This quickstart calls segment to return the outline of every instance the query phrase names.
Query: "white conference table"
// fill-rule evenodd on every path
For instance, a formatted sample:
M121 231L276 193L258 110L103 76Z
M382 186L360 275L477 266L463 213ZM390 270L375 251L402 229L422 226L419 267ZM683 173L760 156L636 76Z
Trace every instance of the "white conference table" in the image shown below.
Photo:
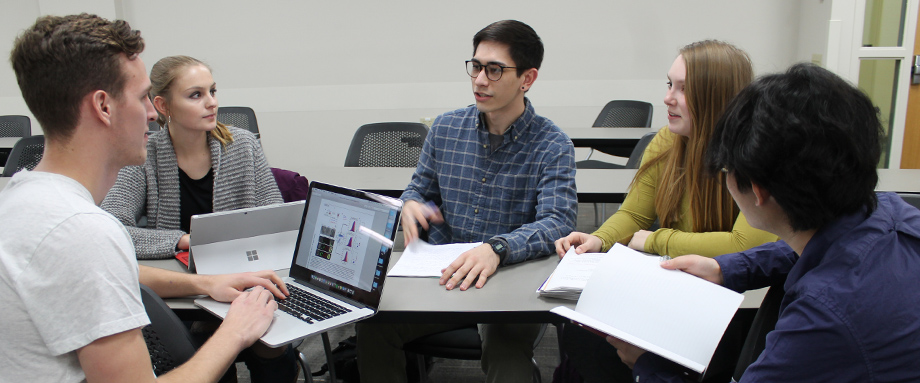
M391 196L398 197L408 184L415 169L407 168L311 167L299 172L309 179ZM576 186L579 202L587 203L596 202L618 203L622 201L636 172L634 169L577 169L576 174ZM876 190L909 193L920 193L920 169L878 169L879 183Z
M417 278L391 277L386 279L378 314L369 320L375 322L458 323L495 323L558 322L559 318L548 311L557 306L564 305L574 308L575 302L558 299L540 298L535 291L552 272L559 258L552 256L502 268L488 282L483 289L470 288L466 291L454 290L448 291L434 278ZM161 260L141 260L138 264L178 271L183 271L184 266L174 259ZM199 310L192 302L192 298L167 299L171 308L178 311ZM393 254L389 267L394 265L402 254L398 252ZM277 271L280 276L287 276L288 269Z
M387 167L380 168L344 167L311 167L297 171L311 181L318 181L372 192L393 197L399 197L410 181L415 169ZM629 169L577 169L576 174L576 186L579 202L607 202L614 203L621 202L630 183L635 174L635 170Z
M0 137L0 149L8 149L12 148L15 144L17 142L22 138L20 137Z
M309 179L368 191L398 197L408 184L414 169L410 168L357 168L335 167L318 167L303 169L300 173ZM576 175L576 186L580 202L621 202L636 171L631 169L578 169ZM878 169L879 183L875 190L908 193L920 193L920 169ZM10 177L0 177L0 189L9 182Z
M920 169L878 169L879 182L876 188L877 191L907 193L920 193Z
M501 268L491 277L482 289L471 288L465 291L457 289L449 291L438 284L437 278L422 278L390 277L386 280L378 314L368 320L369 322L390 323L542 323L559 322L560 318L548 310L558 306L566 306L574 309L576 301L541 297L535 292L554 270L558 262L558 257L553 255ZM203 312L192 303L193 298L167 299L168 305L184 317L199 315ZM141 260L138 264L184 272L184 266L174 259L161 260ZM767 289L747 291L741 308L758 308ZM402 254L398 252L393 254L389 267L393 267ZM288 269L277 271L282 277L287 276Z
M646 134L656 132L658 129L646 128L561 128L567 134L575 147L602 147L618 151L621 156L628 156L641 138Z
M395 197L399 197L409 182L414 171L414 168L367 168L326 167L304 169L299 172L311 181L314 180ZM579 201L584 202L621 202L636 170L612 169L584 169L577 172L576 183ZM11 177L0 177L0 188L4 187L9 181Z

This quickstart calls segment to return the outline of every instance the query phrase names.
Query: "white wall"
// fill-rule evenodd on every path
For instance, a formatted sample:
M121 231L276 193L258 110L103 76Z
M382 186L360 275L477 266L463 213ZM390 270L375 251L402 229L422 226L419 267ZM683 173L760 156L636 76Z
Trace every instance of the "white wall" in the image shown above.
M821 61L815 64L824 65L827 63L827 47L829 23L831 12L831 0L811 0L809 1L803 1L799 9L799 25L797 51L794 61L799 61L812 62L815 57Z
M264 147L272 165L303 172L311 166L342 163L352 134L361 124L384 121L414 121L473 103L469 80L462 63L472 55L471 40L476 31L496 20L514 18L530 24L543 38L547 53L537 82L528 95L539 113L566 127L588 127L606 102L613 99L640 99L656 105L655 127L667 124L662 100L668 68L681 45L710 37L733 42L750 53L758 74L779 71L796 61L811 61L811 53L823 53L830 0L714 0L703 2L676 0L642 2L630 0L567 2L537 0L444 2L423 0L331 2L282 0L264 1L95 0L87 2L88 10L104 14L114 13L142 31L148 46L142 57L148 67L166 55L187 54L204 60L213 67L222 106L249 105L257 112ZM13 37L42 13L73 13L73 2L58 0L0 0L0 52L9 52ZM0 114L28 114L8 65L0 66Z

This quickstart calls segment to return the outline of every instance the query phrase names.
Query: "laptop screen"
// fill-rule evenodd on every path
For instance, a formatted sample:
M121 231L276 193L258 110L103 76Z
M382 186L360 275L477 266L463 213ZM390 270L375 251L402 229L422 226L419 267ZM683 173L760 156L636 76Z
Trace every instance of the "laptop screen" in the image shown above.
M379 302L397 228L401 207L401 201L387 197L312 181L298 238L290 275L302 283L308 283L315 288L337 294L376 308Z

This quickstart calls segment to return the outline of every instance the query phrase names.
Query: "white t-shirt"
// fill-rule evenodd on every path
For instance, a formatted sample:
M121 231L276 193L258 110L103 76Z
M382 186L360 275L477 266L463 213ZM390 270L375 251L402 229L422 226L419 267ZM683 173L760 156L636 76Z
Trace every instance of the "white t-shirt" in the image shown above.
M75 351L100 338L144 326L149 323L140 297L137 262L132 242L126 230L113 216L96 206L89 191L74 179L51 173L22 171L16 174L0 194L0 382L77 382L86 380Z

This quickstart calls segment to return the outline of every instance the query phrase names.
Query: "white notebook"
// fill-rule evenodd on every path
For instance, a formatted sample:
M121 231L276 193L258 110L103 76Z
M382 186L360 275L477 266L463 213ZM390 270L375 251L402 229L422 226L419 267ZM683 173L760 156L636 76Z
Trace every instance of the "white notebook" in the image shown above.
M673 361L699 373L704 373L724 332L743 299L743 295L681 271L666 270L660 267L660 257L646 255L618 244L601 261L586 285L574 310L562 306L554 308L552 312L625 341Z

